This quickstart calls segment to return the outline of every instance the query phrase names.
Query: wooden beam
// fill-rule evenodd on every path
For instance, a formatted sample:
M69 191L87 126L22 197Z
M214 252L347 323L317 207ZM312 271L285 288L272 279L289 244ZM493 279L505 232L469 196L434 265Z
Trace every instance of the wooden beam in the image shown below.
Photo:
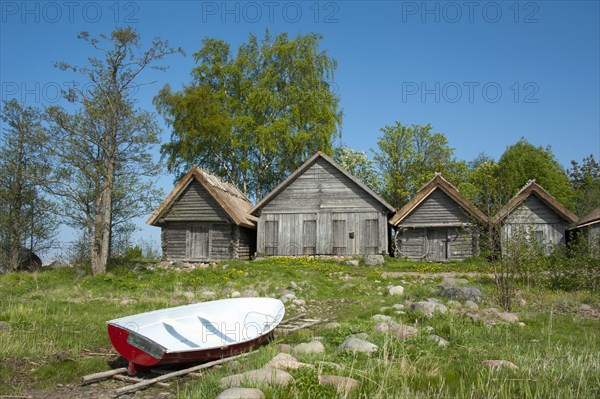
M126 382L135 383L146 381L143 379L134 377L126 375L117 374L112 376L113 378L114 379ZM169 388L170 384L162 382L158 382L154 385L161 387L162 388Z
M127 372L127 368L122 367L124 368L120 368L106 371L92 374L88 375L82 377L81 380L83 384L86 384L112 377L115 375L120 374Z
M210 362L185 369L166 374L147 380L115 390L115 395L122 395L126 393L134 392L145 388L151 385L191 373L235 360L249 355L258 351L254 351Z

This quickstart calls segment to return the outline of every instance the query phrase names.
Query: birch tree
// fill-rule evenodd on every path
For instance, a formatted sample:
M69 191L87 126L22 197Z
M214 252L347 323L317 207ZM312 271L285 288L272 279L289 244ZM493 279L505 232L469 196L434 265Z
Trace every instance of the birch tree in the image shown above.
M2 122L2 129L0 145L0 263L7 265L10 270L17 270L25 258L24 248L34 251L44 250L51 243L58 226L54 214L53 203L43 194L41 187L47 180L50 164L43 148L47 138L42 127L41 113L37 108L23 105L15 100L3 102L0 118Z
M177 92L166 85L155 99L155 105L172 129L171 140L161 148L170 171L181 175L193 165L199 165L235 184L251 197L260 198L271 190L308 158L319 150L331 155L333 140L340 135L342 115L339 109L339 97L331 84L337 63L318 47L322 36L312 34L290 38L284 33L272 38L267 31L262 41L253 35L233 54L228 43L218 39L204 38L202 48L194 55L198 66L192 70L192 82Z
M140 36L132 28L118 28L108 36L92 37L85 31L77 37L87 42L100 58L90 57L88 65L79 67L64 62L57 64L58 69L74 71L84 77L88 90L82 90L76 87L64 94L75 110L71 111L59 106L49 108L47 113L54 139L52 149L57 161L52 191L63 199L62 213L69 225L85 228L89 243L92 270L94 274L105 272L110 250L111 231L115 220L115 204L133 203L128 209L128 218L141 215L149 210L148 194L152 195L146 179L158 175L159 169L151 157L152 147L159 143L159 129L153 114L137 108L135 96L141 86L148 83L140 81L142 72L150 68L164 70L155 63L176 51L166 42L156 38L147 50L140 50Z

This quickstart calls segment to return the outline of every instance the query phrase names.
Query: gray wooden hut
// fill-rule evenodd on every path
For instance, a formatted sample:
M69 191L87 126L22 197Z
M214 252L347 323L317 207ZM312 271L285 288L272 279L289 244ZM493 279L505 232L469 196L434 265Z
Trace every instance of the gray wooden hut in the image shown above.
M587 241L589 246L592 251L596 256L600 256L600 207L596 207L593 211L581 218L578 222L575 230L581 232Z
M361 182L351 175L328 156L319 152L309 159L254 207L249 213L258 217L257 230L257 251L259 255L275 256L387 254L389 239L388 218L395 209Z
M161 227L162 231L161 237L164 260L179 260L192 262L234 259L249 259L255 251L256 231L256 219L248 213L252 205L245 195L230 183L226 182L198 167L193 167L180 181L147 221L149 225Z
M578 218L555 198L534 181L530 180L492 219L492 224L500 227L500 237L502 252L505 253L509 240L521 231L537 245L543 246L549 251L552 245L565 243L566 233L567 228L577 222Z
M483 225L487 219L485 215L470 202L460 194L459 190L443 178L440 174L436 173L433 179L420 189L410 201L397 212L389 222L396 230L395 241L395 256L443 262L451 260L461 260L478 254L479 232L478 226Z

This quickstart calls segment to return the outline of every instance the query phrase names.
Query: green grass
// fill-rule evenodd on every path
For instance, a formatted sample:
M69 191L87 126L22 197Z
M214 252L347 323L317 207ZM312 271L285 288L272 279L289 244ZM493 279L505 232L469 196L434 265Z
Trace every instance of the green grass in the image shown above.
M477 260L443 265L388 259L383 267L349 266L335 262L301 258L283 258L251 262L226 262L212 268L178 272L159 269L134 273L123 264L104 275L94 276L69 268L32 273L11 273L0 277L0 321L7 321L10 328L0 331L0 395L22 395L32 390L53 388L58 384L74 384L83 375L109 368L110 346L104 321L126 315L203 300L203 291L214 291L217 298L228 297L234 291L253 289L265 296L279 297L292 280L300 286L295 295L307 301L308 316L334 319L343 325L338 330L306 329L280 339L275 343L296 344L322 335L327 351L323 355L298 356L298 360L317 365L320 360L341 364L342 370L321 367L291 371L296 381L285 388L260 387L269 398L318 398L343 397L331 388L317 385L317 373L338 374L358 379L361 383L359 390L347 396L353 398L423 398L428 397L495 398L600 397L600 320L578 316L576 310L582 302L599 309L600 300L597 293L552 291L535 284L521 287L521 296L527 303L514 309L526 326L504 325L489 327L456 313L428 318L416 313L395 314L394 309L380 310L407 299L415 301L436 296L437 284L442 280L434 272L456 271L470 274L466 278L485 292L485 306L497 306L494 296L495 285L491 278L471 273L489 273L489 266ZM276 345L271 343L246 359L205 371L200 379L188 378L172 384L172 392L179 398L215 397L220 391L219 378L262 366L277 353ZM379 313L390 315L397 321L417 326L422 333L404 342L389 335L374 333L370 316ZM368 332L370 341L379 346L379 352L371 357L337 352L337 347L350 333ZM492 371L481 367L480 362L486 359L506 359L518 365L518 371ZM382 272L423 270L431 274L420 276L411 275L385 279ZM447 348L439 347L427 338L426 327L451 342ZM386 287L402 283L406 291L402 298L389 296ZM288 316L297 314L297 308L285 306Z

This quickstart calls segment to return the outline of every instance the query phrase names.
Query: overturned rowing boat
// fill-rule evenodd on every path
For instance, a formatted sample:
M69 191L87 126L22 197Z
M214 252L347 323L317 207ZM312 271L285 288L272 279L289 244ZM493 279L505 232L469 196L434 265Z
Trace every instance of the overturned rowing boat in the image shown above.
M271 298L237 298L206 302L147 312L108 321L108 333L112 344L119 354L129 361L129 375L151 366L186 363L205 362L230 356L249 350L267 340L270 334L281 321L285 313L285 308L281 301Z

